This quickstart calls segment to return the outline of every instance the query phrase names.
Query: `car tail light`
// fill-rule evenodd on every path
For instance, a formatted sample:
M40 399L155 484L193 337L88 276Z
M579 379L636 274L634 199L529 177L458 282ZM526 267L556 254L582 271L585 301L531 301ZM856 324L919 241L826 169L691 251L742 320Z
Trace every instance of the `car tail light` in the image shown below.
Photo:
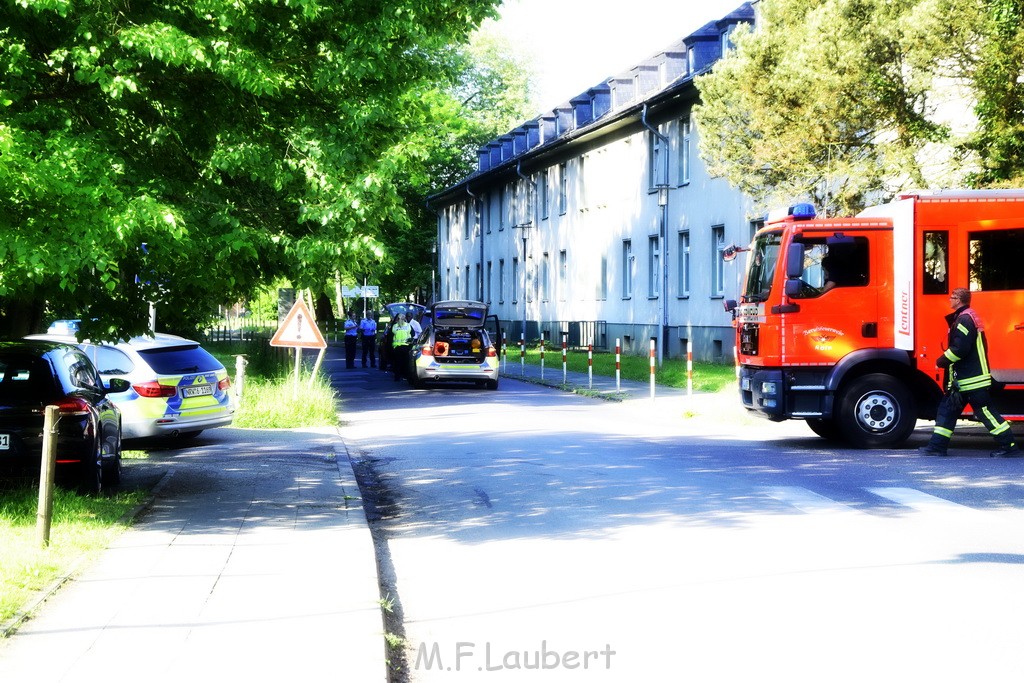
M231 382L229 378L224 378L218 382L218 390L225 391L229 389L231 385Z
M434 355L432 346L428 344L422 345L421 354L423 356L432 356Z
M487 357L497 357L497 353L495 348L492 344L487 347Z
M171 397L176 395L177 391L175 386L163 385L156 381L142 383L133 385L133 389L141 396L147 398L152 398Z
M81 398L71 397L67 397L53 404L57 406L61 415L85 415L89 414L89 406L88 402Z

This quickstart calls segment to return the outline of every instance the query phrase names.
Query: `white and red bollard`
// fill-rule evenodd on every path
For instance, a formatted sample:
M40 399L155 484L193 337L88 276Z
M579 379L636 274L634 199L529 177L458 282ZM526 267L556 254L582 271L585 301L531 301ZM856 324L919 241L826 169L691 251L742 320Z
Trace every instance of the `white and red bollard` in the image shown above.
M621 391L621 350L620 339L616 338L615 357L615 367L616 389L617 392Z
M592 389L593 379L593 372L592 368L593 362L593 343L588 344L588 388Z
M653 401L655 397L655 385L656 363L656 342L655 338L651 338L650 343L650 395Z

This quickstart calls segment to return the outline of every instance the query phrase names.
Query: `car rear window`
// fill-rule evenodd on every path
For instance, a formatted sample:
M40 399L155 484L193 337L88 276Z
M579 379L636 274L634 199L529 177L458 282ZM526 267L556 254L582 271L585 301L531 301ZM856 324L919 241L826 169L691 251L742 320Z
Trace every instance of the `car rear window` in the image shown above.
M471 307L459 308L436 308L434 312L437 324L452 324L479 325L482 321L484 317L485 311L480 308Z
M223 365L203 348L197 345L191 346L180 346L148 349L139 351L140 355L158 375L177 375L191 373L209 372L223 369Z
M0 357L0 402L8 405L36 403L51 399L57 395L56 387L50 367L46 362L37 357L16 355Z

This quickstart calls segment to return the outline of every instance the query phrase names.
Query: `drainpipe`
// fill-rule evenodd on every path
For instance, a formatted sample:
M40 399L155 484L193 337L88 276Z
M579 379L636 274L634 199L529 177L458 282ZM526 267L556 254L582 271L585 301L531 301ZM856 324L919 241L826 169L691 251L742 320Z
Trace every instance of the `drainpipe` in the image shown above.
M662 307L659 325L659 340L657 355L658 366L662 365L668 342L668 276L669 248L667 234L669 164L670 140L647 122L648 103L644 102L641 118L642 124L664 144L664 182L656 185L658 192L658 201L661 211L659 240L661 244L661 274L662 284L661 291Z
M484 274L484 235L478 209L477 195L472 192L469 184L467 182L466 189L467 194L472 198L472 202L474 217L474 229L480 227L479 244L480 257L478 290L479 301L484 302L484 286L483 282Z

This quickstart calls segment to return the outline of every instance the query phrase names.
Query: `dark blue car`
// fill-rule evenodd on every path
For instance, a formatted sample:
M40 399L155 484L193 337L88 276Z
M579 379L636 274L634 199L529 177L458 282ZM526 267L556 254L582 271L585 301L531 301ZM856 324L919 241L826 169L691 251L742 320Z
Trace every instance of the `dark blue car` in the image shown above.
M54 405L60 410L57 425L57 472L60 479L73 481L83 490L95 492L120 482L121 450L121 415L106 393L126 390L127 381L111 379L111 387L105 388L94 365L82 351L75 346L43 341L0 341L0 464L6 470L32 468L38 473L42 453L45 406Z

